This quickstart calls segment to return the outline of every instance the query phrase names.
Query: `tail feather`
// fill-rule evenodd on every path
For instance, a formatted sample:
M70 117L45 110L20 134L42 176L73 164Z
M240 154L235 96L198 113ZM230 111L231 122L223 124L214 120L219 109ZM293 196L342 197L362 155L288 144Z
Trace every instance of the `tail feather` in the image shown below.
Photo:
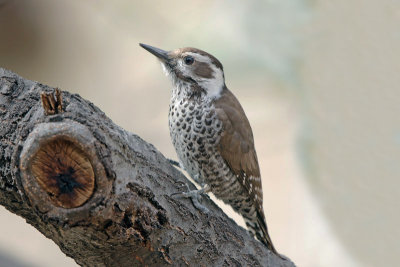
M280 255L275 248L269 235L267 226L265 220L264 216L258 212L257 211L255 215L252 219L244 217L247 226L250 232L272 252L277 255L280 256Z
M257 212L257 220L259 228L257 232L256 230L256 235L257 239L261 241L264 245L266 245L268 249L269 249L275 254L279 256L279 254L275 248L269 235L267 226L265 221L264 216ZM261 229L261 233L260 231Z

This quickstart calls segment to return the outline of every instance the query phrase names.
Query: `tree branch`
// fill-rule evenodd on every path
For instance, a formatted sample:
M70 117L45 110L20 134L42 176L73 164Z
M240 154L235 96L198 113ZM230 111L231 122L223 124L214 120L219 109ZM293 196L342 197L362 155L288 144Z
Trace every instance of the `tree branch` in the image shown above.
M133 134L125 131L116 125L98 108L78 95L58 91L45 85L24 79L9 71L0 68L0 203L10 211L24 218L44 235L54 241L64 253L83 266L295 266L292 262L279 258L232 221L207 197L203 197L203 204L211 211L204 215L194 208L190 200L182 198L175 198L170 195L187 189L184 185L188 182L190 189L196 189L155 147Z

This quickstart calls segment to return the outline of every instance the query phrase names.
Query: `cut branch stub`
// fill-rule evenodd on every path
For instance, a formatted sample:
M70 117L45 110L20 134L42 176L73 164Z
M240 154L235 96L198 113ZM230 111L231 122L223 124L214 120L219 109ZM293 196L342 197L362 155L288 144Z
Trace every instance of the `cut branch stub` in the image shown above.
M85 203L93 194L95 182L94 172L91 164L86 154L76 145L71 141L60 138L43 145L36 153L33 157L31 167L33 175L43 190L46 191L55 205L65 208L71 208L78 207Z
M53 209L57 214L62 209L66 211L71 210L71 212L89 203L95 204L94 202L99 201L105 197L110 191L112 187L112 182L106 177L103 164L96 155L96 140L88 129L83 125L73 121L65 120L62 122L55 122L38 124L25 141L20 157L20 163L23 189L30 200L45 213Z
M42 105L46 115L51 115L64 112L63 111L63 107L62 94L60 89L56 88L53 92L42 92L40 96L41 96L41 99Z

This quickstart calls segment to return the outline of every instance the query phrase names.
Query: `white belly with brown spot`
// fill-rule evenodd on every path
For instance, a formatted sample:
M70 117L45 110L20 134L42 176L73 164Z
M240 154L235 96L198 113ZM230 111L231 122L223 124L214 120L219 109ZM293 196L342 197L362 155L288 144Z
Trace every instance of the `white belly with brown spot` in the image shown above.
M217 148L219 143L222 130L222 124L218 119L213 105L209 102L191 100L186 98L172 97L169 112L169 125L171 138L181 163L185 169L194 180L202 186L208 184L215 196L231 206L238 212L246 217L253 217L255 212L252 203L247 194L235 175L230 169L221 156Z

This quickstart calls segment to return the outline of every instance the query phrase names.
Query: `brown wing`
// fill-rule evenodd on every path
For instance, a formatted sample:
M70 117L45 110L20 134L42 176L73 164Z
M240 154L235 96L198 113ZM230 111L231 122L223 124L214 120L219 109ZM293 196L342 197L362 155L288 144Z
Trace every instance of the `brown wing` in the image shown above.
M231 169L239 178L247 191L255 203L260 203L261 213L262 211L262 190L260 176L260 171L257 158L252 131L248 120L240 104L234 95L226 88L225 88L220 98L214 103L217 110L218 118L222 121L223 129L219 146L219 152Z
M218 117L223 123L223 129L219 146L219 152L225 161L236 175L241 183L249 194L251 199L256 207L258 224L262 232L262 236L257 237L269 247L272 251L276 253L276 251L269 236L262 205L262 199L263 197L259 165L254 145L254 139L250 124L240 104L234 95L225 87L219 99L214 103L217 111Z

